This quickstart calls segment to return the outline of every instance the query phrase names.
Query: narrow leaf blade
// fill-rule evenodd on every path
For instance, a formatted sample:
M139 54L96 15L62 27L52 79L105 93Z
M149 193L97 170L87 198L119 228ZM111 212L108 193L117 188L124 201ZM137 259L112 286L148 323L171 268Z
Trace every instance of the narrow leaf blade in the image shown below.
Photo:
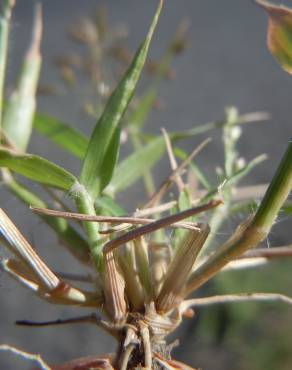
M44 114L36 113L34 120L34 129L41 135L47 138L57 145L61 148L78 158L83 159L85 155L88 142L86 137L81 133L55 118Z
M67 191L71 189L73 185L77 183L76 177L61 167L41 157L36 155L26 154L20 154L8 149L0 149L0 166L8 168L13 171L27 178L40 183Z
M93 132L89 143L82 167L80 180L94 199L108 183L113 172L118 151L118 146L111 147L112 140L120 126L121 119L132 97L146 59L149 47L158 19L162 5L162 0L161 0L146 38L137 52L128 70L109 99L104 111ZM108 155L112 152L110 156L113 159L110 161L106 159ZM103 174L106 168L106 179Z
M7 56L8 43L8 39L10 24L11 15L12 9L15 3L15 0L6 0L2 2L0 12L0 126L1 128L2 113L4 85L6 68Z
M125 159L116 167L113 177L110 183L106 189L110 193L116 193L121 191L125 189L137 181L145 172L153 167L157 161L161 158L165 151L165 144L163 138L159 137L150 141L148 144Z
M16 90L13 93L7 104L4 114L3 121L3 129L10 142L17 150L25 151L27 147L31 134L32 129L33 117L35 110L36 102L35 98L41 63L40 45L42 30L41 6L37 4L31 44L24 59Z

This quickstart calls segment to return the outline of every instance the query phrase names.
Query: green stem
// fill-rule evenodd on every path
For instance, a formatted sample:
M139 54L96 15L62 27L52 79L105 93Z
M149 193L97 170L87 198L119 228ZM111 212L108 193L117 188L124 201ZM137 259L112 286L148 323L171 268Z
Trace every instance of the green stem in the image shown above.
M235 173L236 162L237 158L236 145L240 135L234 135L233 131L239 129L234 127L238 119L238 114L236 108L230 107L225 109L225 123L223 127L222 134L222 139L224 146L224 165L225 171L224 175L225 179L232 178ZM215 236L217 232L225 221L228 214L231 203L232 193L233 187L235 187L236 183L229 183L227 182L221 192L224 200L224 203L218 207L214 212L209 223L212 233L210 233L198 257L198 261L199 260L207 255L211 253L213 246L213 241Z
M280 209L284 203L290 192L292 188L292 138L289 143L287 151L284 155L275 175L273 178L271 183L267 190L253 221L253 225L257 227L263 228L269 230L272 226L275 219Z
M3 95L5 76L7 57L8 41L9 31L9 27L12 9L14 5L14 0L4 0L2 5L2 9L0 11L0 68L0 129L1 127L2 118L3 100Z
M241 224L229 240L219 248L217 252L212 255L208 260L197 268L191 276L184 292L184 297L198 288L212 277L224 267L228 263L242 254L247 250L256 246L267 236L275 220L280 209L287 198L292 188L292 141L290 141L286 153L285 153L276 173L274 176L261 204L258 209L254 217L250 222L246 221L245 223Z
M90 248L91 256L96 267L100 272L102 269L102 261L103 257L102 250L102 244L99 237L99 226L97 222L92 222L84 221L83 224L88 240ZM89 194L86 190L85 187L80 184L79 185L75 195L75 201L78 212L87 215L96 215L94 204L93 200Z
M214 129L220 129L226 125L226 120L224 119L220 121L208 122L204 124L200 125L194 125L194 127L188 130L183 131L179 132L170 132L169 135L172 140L179 140L188 138L197 135L202 134ZM238 125L247 124L253 122L258 122L263 121L268 119L267 113L262 112L256 112L240 115L235 119L234 125Z

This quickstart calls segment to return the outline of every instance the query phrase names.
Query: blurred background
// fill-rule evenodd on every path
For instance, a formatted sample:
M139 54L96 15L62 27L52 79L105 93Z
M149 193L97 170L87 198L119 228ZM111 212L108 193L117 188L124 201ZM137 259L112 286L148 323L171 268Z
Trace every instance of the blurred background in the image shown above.
M236 106L240 113L266 111L272 116L269 121L245 126L239 147L241 155L248 161L261 153L267 153L269 158L248 176L244 184L269 183L291 135L292 106L291 102L292 80L274 61L265 46L267 20L265 13L249 0L196 1L190 0L167 0L150 51L150 60L159 60L182 20L188 23L186 50L172 59L168 76L159 83L158 101L147 122L147 132L159 133L162 126L169 130L187 129L203 123L223 119L225 106ZM97 97L94 72L90 77L78 69L78 63L88 56L88 51L82 43L76 41L84 26L84 19L94 18L98 9L100 14L106 13L108 31L112 32L123 49L113 50L115 57L103 64L102 77L111 87L127 63L127 59L143 39L156 5L156 1L115 0L52 0L43 2L44 32L42 46L43 60L37 110L57 117L88 134L95 123L96 108L103 98ZM276 369L287 370L292 368L291 342L292 338L292 309L281 304L250 304L213 307L198 311L193 319L184 322L177 335L180 339L180 346L174 350L174 357L191 365L207 370L231 368L235 370L272 370ZM39 321L80 315L80 310L49 306L0 273L0 343L9 343L30 352L39 353L50 363L59 363L73 358L112 351L116 347L113 341L94 327L83 325L32 329L14 327L14 321L21 319ZM82 268L65 251L61 252L56 239L34 215L3 189L0 190L1 205L36 248L51 268L71 272L82 272ZM245 291L275 291L291 294L291 263L287 261L243 272L226 273L208 283L204 294L214 294ZM8 66L8 91L12 89L22 57L29 43L35 1L18 1L13 13ZM79 169L79 163L35 134L28 151L48 158L76 173ZM216 180L215 170L218 165L222 165L223 151L219 132L212 132L213 141L199 156L198 163L210 179ZM291 244L291 221L281 214L267 242L272 246ZM125 194L119 199L128 210L134 209L144 196L140 186L134 186L130 197ZM26 365L8 354L0 353L0 369L27 369ZM156 170L157 183L170 172L166 162ZM184 149L189 151L201 142L205 135L184 142ZM139 92L153 80L150 66L139 86ZM238 215L219 237L225 239L241 219ZM76 56L75 66L65 69L63 60L66 55ZM106 85L99 85L98 89L107 89Z

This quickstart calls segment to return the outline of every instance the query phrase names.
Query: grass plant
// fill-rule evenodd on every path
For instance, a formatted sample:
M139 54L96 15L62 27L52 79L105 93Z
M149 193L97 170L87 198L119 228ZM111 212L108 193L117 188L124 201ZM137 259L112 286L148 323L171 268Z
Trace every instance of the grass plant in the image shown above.
M183 46L182 30L177 33L157 65L155 81L144 94L131 103L142 71L147 64L147 55L163 5L160 0L147 35L130 62L126 71L109 96L89 138L55 118L36 113L36 92L41 62L40 45L42 30L41 8L36 7L31 43L24 58L18 82L11 96L5 100L3 91L9 31L9 22L14 1L2 1L0 29L0 118L1 136L0 161L2 180L5 187L25 204L55 232L61 242L91 273L78 278L88 283L88 289L75 287L73 276L55 273L37 254L8 216L9 211L0 210L0 224L1 242L11 252L11 257L1 260L2 267L9 275L41 298L51 303L91 308L93 314L68 319L44 322L19 321L17 324L31 327L80 323L90 323L104 330L117 340L117 351L112 355L75 360L65 365L48 365L39 357L3 344L0 350L8 350L34 361L43 369L68 369L115 368L124 370L135 368L190 368L171 358L171 348L165 338L181 324L183 318L192 316L196 307L233 302L254 301L277 301L292 305L292 298L282 294L257 292L189 298L204 284L224 269L233 269L240 264L245 267L259 263L268 263L271 258L292 257L292 247L249 250L258 246L268 235L280 210L291 214L291 205L287 200L292 187L292 141L289 142L273 178L268 186L260 187L263 199L253 214L249 214L224 243L214 249L213 237L230 214L243 211L254 201L255 189L239 188L239 182L266 158L262 154L248 163L242 163L236 148L244 123L266 119L266 114L261 112L239 115L235 108L226 109L224 120L209 123L184 131L168 132L164 129L161 136L155 137L145 133L143 125L157 95L157 85L166 72L172 58ZM202 171L195 164L195 159L209 142L208 138L189 155L177 146L180 140L211 130L221 130L224 149L224 164L216 184L211 184ZM291 10L257 2L270 13L269 47L287 71L290 62L292 19ZM78 175L38 155L26 153L33 129L80 161L81 169ZM139 179L143 180L147 201L128 214L116 200L119 193L127 190ZM160 186L156 187L151 168L167 153L172 171ZM96 47L96 35L88 25L80 40L88 44L93 66L101 58ZM118 161L122 132L127 134L133 150L124 160ZM46 202L23 183L22 178L38 183L50 200ZM60 192L70 196L70 206L64 205ZM193 188L192 177L200 184L200 189ZM176 198L170 198L169 190L175 188ZM102 23L99 23L99 36L104 37ZM239 205L234 194L242 198ZM165 229L171 229L171 237L166 233ZM285 44L276 42L280 36ZM280 32L274 32L279 25Z

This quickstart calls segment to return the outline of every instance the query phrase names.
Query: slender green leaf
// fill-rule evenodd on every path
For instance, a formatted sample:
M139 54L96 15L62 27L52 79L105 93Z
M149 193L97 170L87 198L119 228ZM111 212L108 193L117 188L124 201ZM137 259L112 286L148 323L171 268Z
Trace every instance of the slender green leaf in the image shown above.
M132 97L144 64L146 59L151 39L158 20L162 5L162 0L161 0L154 18L149 30L147 37L138 50L128 70L109 99L104 111L97 123L90 140L84 160L81 172L80 180L94 199L107 184L113 172L116 160L118 148L115 144L112 148L113 138L119 128L121 119ZM106 170L106 179L103 174ZM113 161L109 161L109 155Z
M8 149L0 149L0 166L5 167L34 181L50 186L69 191L73 185L77 183L77 178L61 167L41 157L35 155L27 154L20 154Z
M268 23L267 40L267 45L269 50L273 56L285 71L292 75L292 9L281 5L279 6L271 4L268 2L260 0L255 1L268 13L269 19Z
M125 189L131 185L141 177L142 177L145 172L153 167L157 161L161 158L165 151L165 145L164 141L162 137L159 137L149 142L146 146L135 152L122 161L116 168L112 179L110 183L104 191L112 194L119 192Z
M257 157L252 160L245 166L241 169L236 172L235 173L231 178L227 178L224 185L223 190L225 186L230 186L235 185L244 177L257 165L266 160L267 156L264 154ZM209 190L200 200L200 202L206 202L218 195L219 190L218 186L214 188Z
M15 3L15 0L3 0L1 5L0 14L0 126L1 128L2 117L3 95L6 67L7 58L8 40L10 22L11 14L12 9Z
M33 117L35 110L36 102L35 98L41 63L40 46L42 28L41 9L39 3L36 8L36 12L32 36L31 44L28 50L23 63L17 87L6 105L3 120L3 129L10 143L18 150L25 151L27 147L31 134L32 129Z
M90 262L89 247L87 243L75 229L69 225L67 221L63 219L56 217L51 217L44 215L37 214L48 225L49 225L56 234L61 243L79 260L84 263ZM48 208L47 204L28 189L24 185L17 182L7 170L5 172L3 169L3 178L5 185L14 195L24 203L29 206L44 208Z
M85 155L88 143L87 139L83 134L60 121L53 117L44 114L36 113L34 120L34 128L40 135L44 136L50 140L63 149L72 154L78 158L83 159Z
M249 174L257 165L261 163L267 159L267 155L266 154L262 154L253 159L249 162L241 169L235 172L227 181L228 185L233 185L237 184L240 180Z
M164 51L162 56L156 65L156 69L154 82L150 88L141 96L137 105L129 116L127 120L128 124L133 126L138 129L142 128L152 108L158 93L158 85L166 73L174 56L176 56L183 45L185 41L186 31L187 29L185 21L179 24L170 43Z
M118 159L120 143L120 128L118 127L113 134L106 153L105 154L105 161L102 167L102 172L100 178L100 188L101 190L105 188L106 186L110 181L113 175L113 172L116 165L116 163Z
M289 142L288 147L270 184L258 209L255 217L253 223L258 227L271 228L274 221L280 209L285 202L288 196L292 189L292 138Z

